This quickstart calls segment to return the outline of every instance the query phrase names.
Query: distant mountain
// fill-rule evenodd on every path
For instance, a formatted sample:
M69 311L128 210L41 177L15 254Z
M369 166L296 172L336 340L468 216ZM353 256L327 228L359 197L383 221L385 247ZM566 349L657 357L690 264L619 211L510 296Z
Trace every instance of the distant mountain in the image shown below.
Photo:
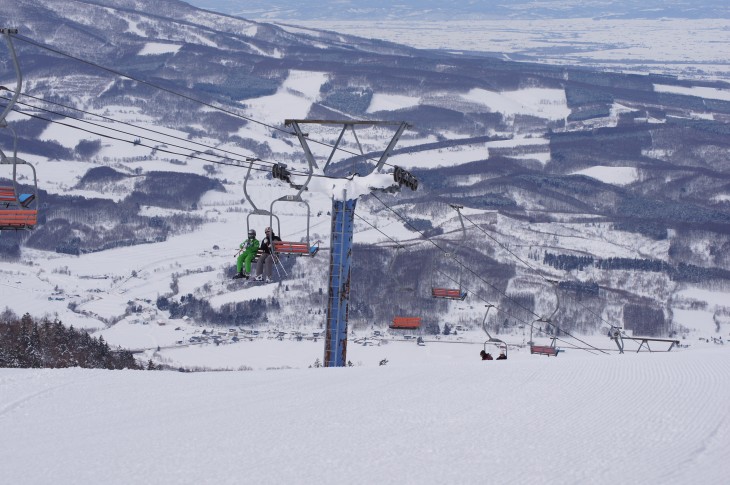
M190 0L189 3L198 7L247 18L289 20L428 20L432 21L482 19L543 19L598 18L652 19L665 18L730 18L730 9L724 0L708 0L703 2L648 0L639 2L624 0L593 2L570 0L551 2L542 2L482 0L464 2L429 0L411 0L395 2L376 0L365 2L349 0L340 1L282 0Z
M414 245L426 237L438 237L478 275L488 276L494 285L483 292L488 298L521 302L517 307L549 315L550 304L530 279L536 272L563 280L565 321L568 328L597 329L593 313L624 317L639 315L647 333L676 332L670 302L673 292L686 283L724 288L730 276L730 86L721 82L695 82L666 76L605 73L574 67L512 62L483 55L440 53L317 30L280 27L197 9L181 1L85 0L0 0L0 17L21 30L15 41L26 84L13 122L21 153L39 165L44 211L34 233L0 237L0 255L18 261L21 247L77 256L128 245L153 244L195 230L228 210L250 211L242 201L241 172L225 172L214 164L251 158L300 164L303 157L296 139L283 124L285 118L407 120L412 126L392 155L420 178L420 189L386 201L410 214L409 227L375 202L367 206L371 217L399 227ZM352 303L353 320L387 322L395 304L406 314L417 311L448 312L444 302L399 300L395 287L407 283L425 295L441 270L454 275L461 271L432 247L418 247L404 255L368 245L369 259L358 260L354 287L370 298ZM377 151L378 136L352 146L366 153L334 161L333 174L355 173ZM481 228L499 236L501 247L474 227L463 242L451 202L466 206ZM59 183L42 175L54 164L66 163L83 172L72 182ZM4 49L0 83L14 86L12 67ZM118 120L177 135L176 139L123 125ZM9 132L1 130L0 147L13 146ZM227 194L220 202L202 201L208 193ZM59 120L86 130L57 129ZM190 309L201 297L177 304ZM391 301L389 305L373 306L368 301ZM91 112L108 117L100 122Z

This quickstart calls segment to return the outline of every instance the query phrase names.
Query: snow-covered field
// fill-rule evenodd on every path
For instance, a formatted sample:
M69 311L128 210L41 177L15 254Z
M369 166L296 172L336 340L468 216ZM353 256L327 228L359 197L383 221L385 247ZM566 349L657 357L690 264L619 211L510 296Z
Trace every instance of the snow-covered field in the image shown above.
M1 484L255 483L259 484L308 483L472 483L725 484L730 468L730 346L710 345L663 353L593 355L572 349L553 358L512 351L507 361L479 361L479 346L450 345L448 355L419 359L416 353L443 352L430 343L421 348L410 342L414 352L404 359L389 351L387 365L331 369L317 368L199 373L129 371L0 369ZM294 343L279 343L261 352L289 353Z
M692 78L730 79L730 35L726 19L642 19L574 18L567 19L519 20L417 21L411 19L376 21L359 20L295 21L299 28L285 25L296 23L290 20L282 23L282 27L301 32L301 27L320 29L371 38L386 40L419 48L464 51L490 52L510 58L564 65L580 65L627 72L672 74Z

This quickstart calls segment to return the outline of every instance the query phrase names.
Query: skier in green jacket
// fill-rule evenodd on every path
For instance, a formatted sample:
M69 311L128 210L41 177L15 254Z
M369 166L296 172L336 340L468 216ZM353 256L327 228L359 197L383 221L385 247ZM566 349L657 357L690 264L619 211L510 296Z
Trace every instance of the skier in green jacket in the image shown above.
M248 279L251 271L251 261L254 259L259 248L259 242L256 238L256 231L252 229L248 231L248 239L240 244L240 249L237 258L237 273L233 278L243 278ZM245 274L243 270L244 261L245 263Z

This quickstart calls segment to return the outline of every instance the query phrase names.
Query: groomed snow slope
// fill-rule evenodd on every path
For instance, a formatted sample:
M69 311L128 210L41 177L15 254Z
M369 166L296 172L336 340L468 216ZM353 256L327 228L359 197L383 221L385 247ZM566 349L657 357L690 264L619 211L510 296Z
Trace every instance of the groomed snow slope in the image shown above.
M660 354L591 355L572 351L555 358L539 357L491 362L467 361L445 365L420 365L183 374L174 372L0 369L1 483L102 483L109 484L148 483L299 483L603 483L644 484L725 483L730 469L730 355L725 345L711 349L683 350Z

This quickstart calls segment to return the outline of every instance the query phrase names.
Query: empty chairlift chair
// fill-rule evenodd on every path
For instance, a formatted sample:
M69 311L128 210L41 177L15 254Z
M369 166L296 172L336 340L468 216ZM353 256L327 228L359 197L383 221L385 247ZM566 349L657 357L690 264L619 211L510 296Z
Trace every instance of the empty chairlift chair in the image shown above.
M508 347L506 343L500 339L491 336L488 330L487 318L490 310L495 305L491 304L486 304L487 309L483 320L482 327L488 338L484 343L484 352L488 352L488 350L496 351L499 358L498 360L507 359Z
M460 288L432 288L432 297L435 298L447 299L458 300L464 300L468 294Z
M536 354L540 355L553 356L557 357L561 349L558 348L556 343L557 339L557 328L553 323L553 318L560 308L560 302L558 285L558 281L546 280L553 285L556 297L556 308L549 317L543 317L539 318L532 323L530 329L530 342L529 340L531 354ZM548 326L552 327L553 331L553 334L550 345L535 345L533 338L533 333L534 327L537 322L541 322L546 324L546 331Z
M22 78L19 66L11 38L11 34L17 34L17 29L0 29L7 42L15 66L17 78L16 88L11 99L0 114L0 129L8 129L14 141L13 146L13 155L9 158L0 148L0 163L3 167L12 166L11 185L0 186L0 230L21 230L32 229L37 225L38 211L38 193L36 172L34 166L17 157L17 134L6 121L6 117L14 105L20 93L22 86ZM19 191L18 178L18 167L29 167L32 171L33 189L25 193Z
M464 300L468 294L461 287L461 283L459 283L459 288L436 287L432 287L431 296L434 298L456 300ZM466 243L466 231L462 216L460 211L464 206L453 204L449 205L456 210L462 227L462 243Z
M396 329L416 329L420 328L421 324L421 317L403 317L397 316L393 318L389 328Z

